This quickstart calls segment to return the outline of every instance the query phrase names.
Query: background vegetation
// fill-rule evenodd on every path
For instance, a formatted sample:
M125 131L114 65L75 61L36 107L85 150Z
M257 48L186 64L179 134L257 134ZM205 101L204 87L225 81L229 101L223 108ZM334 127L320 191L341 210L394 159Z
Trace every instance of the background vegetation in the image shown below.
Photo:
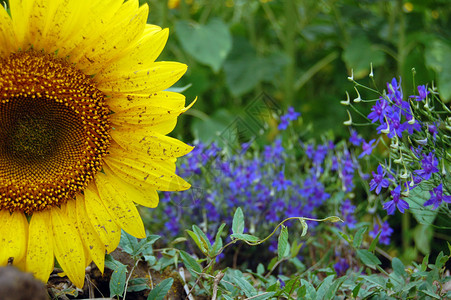
M190 100L197 96L199 100L194 109L190 111L194 118L182 118L178 130L179 134L200 139L205 142L214 139L216 133L228 125L233 116L242 112L244 107L263 92L272 97L283 108L293 106L304 114L306 124L312 124L317 135L333 129L337 136L342 136L345 130L337 126L346 116L337 99L345 98L344 91L353 89L347 78L354 69L354 79L362 79L368 75L372 63L378 86L382 87L394 77L402 77L405 90L413 93L415 85L434 81L446 102L451 99L451 57L451 10L448 0L423 0L405 1L401 0L363 1L350 0L292 1L222 0L215 1L191 0L151 1L140 0L150 6L149 22L170 28L170 39L161 59L173 59L188 64L189 70L180 83L181 86L192 84L185 94ZM411 73L415 68L415 80Z

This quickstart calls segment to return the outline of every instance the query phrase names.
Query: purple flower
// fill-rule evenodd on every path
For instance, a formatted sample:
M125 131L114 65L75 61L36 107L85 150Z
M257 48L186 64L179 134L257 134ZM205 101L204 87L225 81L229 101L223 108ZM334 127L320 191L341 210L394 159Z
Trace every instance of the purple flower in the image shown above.
M273 145L266 145L264 148L264 155L265 163L269 163L272 164L277 163L282 163L283 159L284 147L282 146L282 142L280 138L279 138L274 141Z
M346 274L346 272L349 268L350 267L346 258L340 258L338 262L334 264L334 269L338 277Z
M389 125L389 133L386 135L390 138L392 138L396 136L401 137L404 130L406 130L406 125L404 124L408 124L407 122L403 123L401 123L401 115L397 112L393 112L391 115L387 116L387 118Z
M372 151L375 147L377 144L377 142L374 146L373 143L377 140L373 139L367 143L364 140L362 147L363 151L358 157L359 159L365 156L366 155L370 155Z
M387 188L390 184L389 180L385 178L386 173L383 169L381 165L380 164L377 168L377 172L378 173L372 172L373 178L370 182L370 191L374 190L375 189L376 194L379 194L382 188Z
M428 155L424 156L421 162L422 166L421 164L422 169L416 170L415 169L414 174L418 176L420 180L426 180L430 179L432 174L435 173L439 172L439 169L437 168L438 164L438 161L435 156L433 152L430 152Z
M386 221L382 224L381 228L378 223L375 223L372 231L369 232L369 236L373 238L377 238L376 237L380 230L379 242L382 244L387 245L391 244L390 243L390 239L391 235L393 232L393 230L389 225L387 221Z
M417 101L423 101L430 93L425 85L421 85L417 87L419 95L417 96L410 96L410 98L412 98L416 100Z
M407 130L410 135L412 135L414 133L414 129L415 130L419 132L422 129L420 124L419 122L415 120L413 124L409 124L409 122L404 123L405 128L403 129Z
M385 122L384 120L386 115L390 115L392 112L392 108L389 103L388 101L381 97L380 100L376 101L376 104L371 108L371 112L368 116L368 117L374 124L377 120L381 123Z
M356 146L360 146L364 140L360 135L358 135L357 131L353 129L351 129L351 138L350 136L349 141L352 145Z
M289 107L288 110L287 114L285 115L292 121L294 121L298 119L298 118L301 114L295 111L293 107Z
M393 78L391 82L392 83L387 83L388 96L390 100L394 103L399 107L401 107L402 100L403 96L401 85L401 78L399 84L397 82L396 78Z
M435 188L433 188L433 191L429 191L431 196L431 198L424 203L424 207L425 206L433 205L433 209L437 209L441 204L443 200L444 202L448 203L451 203L451 196L447 195L443 195L443 189L442 184L440 184Z
M324 145L318 145L316 151L314 152L313 159L313 163L317 165L321 165L328 152L328 147Z
M356 208L351 202L349 199L346 199L343 203L341 208L342 214L344 218L345 224L349 229L355 228L355 225L357 222L356 218L355 220L354 212Z
M383 209L385 209L386 210L388 215L393 215L397 207L397 209L403 214L405 210L409 209L409 204L404 200L400 198L401 196L401 185L398 185L395 189L391 191L392 199L392 200L387 202L383 204Z
M439 124L438 122L434 122L434 124L429 124L427 125L429 133L433 135L434 142L436 140L436 136L438 132L437 125Z
M279 126L278 124L278 129L281 130L285 130L287 129L290 122L289 121L288 117L286 115L282 115L284 116L281 116Z
M272 186L275 187L276 187L277 191L287 190L289 186L293 185L291 181L286 179L284 174L283 171L280 171L277 177L274 181Z
M295 111L293 107L289 107L288 110L288 112L280 117L280 122L278 126L278 129L281 130L286 130L291 121L294 121L298 119L298 118L301 114Z
M314 145L312 144L308 144L306 148L305 153L309 159L312 159L314 155L314 150L315 152Z

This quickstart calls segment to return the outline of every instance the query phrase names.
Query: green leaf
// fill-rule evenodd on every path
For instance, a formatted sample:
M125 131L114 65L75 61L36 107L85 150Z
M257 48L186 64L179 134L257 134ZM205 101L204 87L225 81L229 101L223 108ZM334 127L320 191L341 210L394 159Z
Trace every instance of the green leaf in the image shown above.
M177 21L175 25L176 34L184 50L199 62L211 67L216 74L220 69L232 47L232 38L227 25L221 19L212 19L210 22L204 25L186 21L186 20Z
M326 294L331 286L333 281L335 277L335 275L329 275L323 280L322 280L321 284L317 290L316 299L326 299Z
M257 291L255 289L252 284L247 281L244 276L240 271L236 270L229 270L230 280L238 286L244 293L247 297L251 297L257 295Z
M379 275L375 274L367 276L363 276L363 279L367 281L385 289L386 287L386 279Z
M153 255L144 255L143 257L146 262L147 262L149 266L153 266L156 262L157 261L155 256Z
M262 275L264 272L264 267L262 263L259 263L257 267L257 274Z
M418 291L427 295L436 299L443 299L440 296L433 292L428 290L420 290Z
M127 270L127 266L114 259L111 255L107 255L105 261L105 266L112 270L113 270L110 280L109 285L110 293L110 297L118 296L122 296L124 292L125 286L126 276Z
M207 144L213 142L213 141L218 142L218 146L222 148L227 145L224 144L221 139L218 139L218 135L225 130L230 124L230 120L237 116L225 109L221 108L213 113L210 117L202 119L196 118L191 126L191 130L195 138L202 141ZM211 171L210 169L206 171Z
M173 278L167 278L159 283L159 284L152 289L147 298L147 300L163 300L171 288L174 280Z
M232 223L232 230L233 234L242 234L244 231L244 216L241 208L239 207L238 207L235 212Z
M382 65L385 61L385 56L384 52L376 48L374 44L364 35L360 35L358 36L354 36L350 43L345 46L343 53L343 59L348 69L353 69L355 79L360 79L368 75L370 71L370 65L372 62L373 68Z
M407 275L406 270L405 272L405 267L404 265L399 258L395 257L392 260L392 267L395 273L403 277Z
M333 281L326 294L324 299L334 299L340 286L342 285L347 278L348 277L343 276Z
M416 220L421 224L427 225L431 225L435 219L437 214L438 210L433 210L431 206L424 207L424 202L430 197L430 193L426 190L423 190L421 187L417 186L409 192L409 196L405 200L409 205L409 211L412 212Z
M362 262L367 266L374 269L376 268L376 266L381 264L380 260L372 253L365 249L358 249L357 251L357 255Z
M400 275L394 272L393 272L389 274L390 281L393 286L393 289L397 292L401 291L405 285L405 281L403 277Z
M428 265L429 259L429 254L428 254L423 258L421 268L420 270L422 271L426 271Z
M284 258L287 252L288 244L288 231L286 226L282 225L280 234L278 240L278 259L280 260Z
M284 286L282 291L284 292L286 296L290 296L293 292L295 290L299 288L300 284L300 279L298 276L294 276L291 278L288 277L284 279L285 276L281 275L279 275L279 278L283 279L285 283L285 286Z
M122 230L121 233L121 238L119 246L127 253L131 255L133 255L134 252L137 247L138 243L138 241L136 237L134 237Z
M433 229L431 225L418 224L414 229L413 232L414 232L413 236L416 248L423 254L425 255L430 253L431 249L431 243L433 235Z
M255 242L259 242L261 240L257 237L249 234L232 234L229 236L233 239L236 239L245 241L255 243Z
M212 252L211 254L212 256L217 255L219 251L222 247L223 246L223 242L221 236L223 230L226 224L224 223L222 223L218 230L216 234L215 241L212 247Z
M438 90L442 99L448 102L451 98L451 66L448 61L451 61L451 46L449 42L442 40L436 39L425 44L426 48L424 53L426 65L431 68L437 73L438 85Z
M195 270L194 274L203 272L202 271L202 269L199 263L191 256L186 252L182 250L180 250L180 256L183 262L189 271Z
M363 282L359 282L357 285L357 286L354 287L352 291L352 294L354 298L357 298L359 292L362 286Z
M204 254L206 250L204 246L203 248L202 242L201 244L199 237L192 231L187 229L185 230L188 234L193 240L200 250L201 250Z
M144 278L134 278L130 279L127 289L127 292L137 292L145 290L150 288L148 283L148 279Z
M371 252L373 252L375 249L379 240L380 236L382 232L383 231L379 231L377 235L373 240L370 245L369 249L367 249Z
M146 238L139 241L138 244L132 254L132 256L145 256L152 255L153 253L153 249L152 245L161 237L158 235L151 235L147 237Z
M263 293L262 293L252 297L251 299L254 300L264 300L272 298L276 293L274 292L265 292Z
M303 299L317 299L317 293L315 287L309 282L303 279L301 279L301 285L300 289L303 289L301 288L305 287L305 298Z
M360 248L363 238L365 231L366 233L367 227L363 227L359 229L355 235L353 241L353 246L356 248Z
M193 225L193 230L198 237L202 245L207 251L203 253L207 254L207 252L211 250L211 244L208 238L205 234L197 225Z
M300 250L304 243L299 243L299 245L296 241L292 243L290 252L290 256L293 258L295 258L298 254Z
M233 40L233 48L224 64L224 70L227 87L228 87L233 96L237 97L249 92L257 86L262 81L273 81L274 77L281 73L285 65L289 63L289 60L285 54L278 53L274 53L268 56L262 57L257 55L256 51L249 41L243 37L235 36Z

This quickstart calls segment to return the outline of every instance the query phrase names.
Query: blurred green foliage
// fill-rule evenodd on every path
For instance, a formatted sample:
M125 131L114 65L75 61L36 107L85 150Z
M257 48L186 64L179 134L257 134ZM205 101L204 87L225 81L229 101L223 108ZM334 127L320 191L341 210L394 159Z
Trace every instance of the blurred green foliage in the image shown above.
M332 130L340 130L334 135L341 136L345 129L340 125L346 118L345 111L339 107L339 101L345 97L344 90L352 90L352 84L347 81L352 69L354 78L361 79L369 75L371 63L380 88L392 78L402 76L404 90L413 92L414 86L428 82L434 81L445 101L451 100L451 30L449 0L347 0L343 1L331 0L284 1L280 0L172 0L168 1L140 0L151 7L149 22L170 28L171 32L167 47L159 59L181 61L189 66L188 72L180 82L178 86L192 85L184 93L189 101L198 96L198 103L188 112L193 118L182 117L175 134L196 138L212 140L243 110L245 106L263 92L273 98L283 109L291 105L302 112L306 121L312 124L317 135Z

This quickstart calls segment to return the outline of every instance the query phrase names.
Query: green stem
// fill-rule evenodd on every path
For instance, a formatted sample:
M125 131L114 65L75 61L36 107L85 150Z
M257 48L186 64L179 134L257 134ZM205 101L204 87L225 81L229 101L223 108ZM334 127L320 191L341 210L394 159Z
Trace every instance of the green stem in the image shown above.
M406 54L405 41L405 30L406 26L405 21L405 15L403 11L403 0L398 0L397 3L397 7L396 11L398 11L399 15L399 28L397 49L398 51L397 70L397 74L401 75L402 77L403 72Z
M294 101L294 83L296 60L296 52L295 39L297 31L296 30L296 12L297 8L294 1L285 1L284 6L286 21L284 25L284 45L285 53L289 59L288 63L285 70L285 102L290 107Z

